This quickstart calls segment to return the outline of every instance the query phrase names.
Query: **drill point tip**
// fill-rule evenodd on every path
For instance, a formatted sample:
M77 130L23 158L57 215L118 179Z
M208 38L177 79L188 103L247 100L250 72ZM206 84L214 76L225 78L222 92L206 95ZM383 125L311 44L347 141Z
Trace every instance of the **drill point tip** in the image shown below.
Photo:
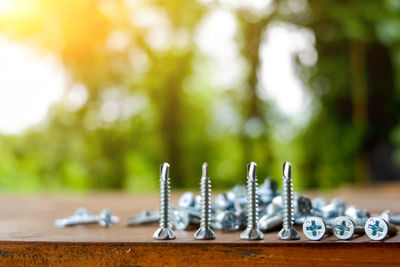
M169 171L170 165L168 163L164 163L161 165L160 172L162 174L160 174L163 180L167 179L169 176Z
M257 164L254 162L252 162L248 164L248 177L251 179L255 179L256 175L256 168Z
M202 168L202 177L208 177L208 165L205 161L205 163L203 163Z
M283 176L287 178L291 178L291 164L289 162L285 161L283 165Z

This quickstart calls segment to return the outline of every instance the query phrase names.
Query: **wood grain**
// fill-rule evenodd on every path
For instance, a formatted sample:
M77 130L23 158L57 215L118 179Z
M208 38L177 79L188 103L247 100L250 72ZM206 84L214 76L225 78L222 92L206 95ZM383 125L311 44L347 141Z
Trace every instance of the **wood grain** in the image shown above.
M105 193L86 196L78 195L57 196L53 195L24 197L0 195L0 266L159 266L163 265L178 266L192 265L203 266L209 265L236 266L245 264L292 265L358 265L363 264L378 265L400 265L400 234L381 242L372 242L365 236L359 236L350 241L340 241L330 236L318 242L308 241L303 237L298 241L281 241L277 239L277 232L267 233L264 240L252 242L239 240L240 232L230 233L216 231L217 239L213 241L199 241L193 239L194 231L177 231L177 240L165 241L152 240L152 235L157 225L125 228L124 223L127 218L145 208L157 209L158 199L153 195L136 196L118 193ZM340 190L336 195L340 195L347 202L355 205L360 208L368 208L373 212L380 213L387 208L400 213L400 193L392 188L386 189L378 188L354 191L349 189ZM110 208L113 213L121 217L122 222L108 229L95 225L78 226L59 229L53 227L54 219L71 215L77 207L86 207L89 211L98 212L103 208ZM333 196L332 192L312 193L308 195L324 195ZM173 194L172 203L176 203L179 194Z

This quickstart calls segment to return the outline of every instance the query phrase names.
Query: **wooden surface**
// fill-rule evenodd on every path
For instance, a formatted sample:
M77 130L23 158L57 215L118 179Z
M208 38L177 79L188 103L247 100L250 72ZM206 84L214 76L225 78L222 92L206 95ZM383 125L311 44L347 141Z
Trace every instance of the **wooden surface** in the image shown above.
M282 241L277 239L277 232L267 233L262 241L243 241L239 239L240 232L230 233L216 231L217 239L212 241L200 241L192 239L194 231L176 231L177 240L165 241L152 240L152 235L158 225L125 228L125 220L145 208L155 210L158 206L157 196L137 196L124 194L110 193L107 194L92 194L88 196L56 196L52 195L23 197L6 195L0 196L0 266L24 266L29 265L44 266L48 265L55 266L143 266L168 265L173 266L198 265L202 266L214 264L236 266L247 264L297 265L324 265L381 264L400 265L400 235L388 239L383 242L372 242L365 236L357 237L350 241L339 241L332 236L317 242L309 241L302 236L300 241ZM386 209L400 213L400 188L395 186L360 190L346 189L336 192L334 196L341 196L347 203L379 213ZM120 216L121 222L108 229L95 225L78 226L59 229L53 227L54 219L71 215L79 207L85 207L91 212L98 212L104 208L110 208L113 214ZM322 195L328 198L334 195L329 193L308 193L309 196ZM172 198L172 204L176 203L180 194L175 194Z

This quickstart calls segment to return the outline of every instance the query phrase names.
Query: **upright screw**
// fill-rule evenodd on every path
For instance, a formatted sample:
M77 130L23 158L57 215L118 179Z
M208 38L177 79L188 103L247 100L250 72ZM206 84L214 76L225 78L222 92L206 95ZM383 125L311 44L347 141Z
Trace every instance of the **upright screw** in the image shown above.
M340 216L336 218L335 218L332 224L333 232L333 233L338 239L343 240L348 240L352 238L354 234L364 234L364 227L360 225L356 225L354 221L350 217L346 216Z
M215 234L210 226L211 222L211 187L210 180L208 176L208 166L205 162L202 167L202 174L200 186L201 186L201 208L202 210L200 227L194 235L194 238L200 240L206 240L215 239Z
M264 236L259 229L258 222L258 195L257 188L256 167L256 163L252 162L247 165L247 184L248 212L247 229L243 231L240 235L241 239L248 240L260 240L264 238Z
M379 217L372 217L367 220L367 221L364 228L367 235L370 239L376 241L380 241L384 239L388 236L392 236L396 234L397 230L397 228L392 224Z
M321 240L325 234L332 234L332 228L331 226L326 224L324 220L319 217L311 216L306 218L303 224L303 232L306 238L310 240L317 241Z
M291 164L288 162L284 162L283 167L283 227L278 234L278 239L289 240L295 240L300 239L299 233L295 230L294 226L294 221L293 216L294 212L293 191L291 175Z
M160 167L160 220L159 227L153 235L153 239L164 240L175 239L175 233L172 231L171 226L170 218L169 197L170 190L169 171L170 165L167 163L163 163Z

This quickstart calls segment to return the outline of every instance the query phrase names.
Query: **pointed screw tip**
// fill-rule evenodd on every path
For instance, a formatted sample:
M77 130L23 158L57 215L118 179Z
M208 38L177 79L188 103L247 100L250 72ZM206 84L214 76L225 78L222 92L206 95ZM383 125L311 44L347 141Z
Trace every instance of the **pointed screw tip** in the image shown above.
M167 163L163 163L161 166L161 176L163 179L167 179L169 176L169 171L170 165Z
M285 161L283 165L283 176L287 178L291 178L291 164L289 162Z
M203 163L202 168L202 176L204 177L208 177L208 165L205 161L205 163Z

